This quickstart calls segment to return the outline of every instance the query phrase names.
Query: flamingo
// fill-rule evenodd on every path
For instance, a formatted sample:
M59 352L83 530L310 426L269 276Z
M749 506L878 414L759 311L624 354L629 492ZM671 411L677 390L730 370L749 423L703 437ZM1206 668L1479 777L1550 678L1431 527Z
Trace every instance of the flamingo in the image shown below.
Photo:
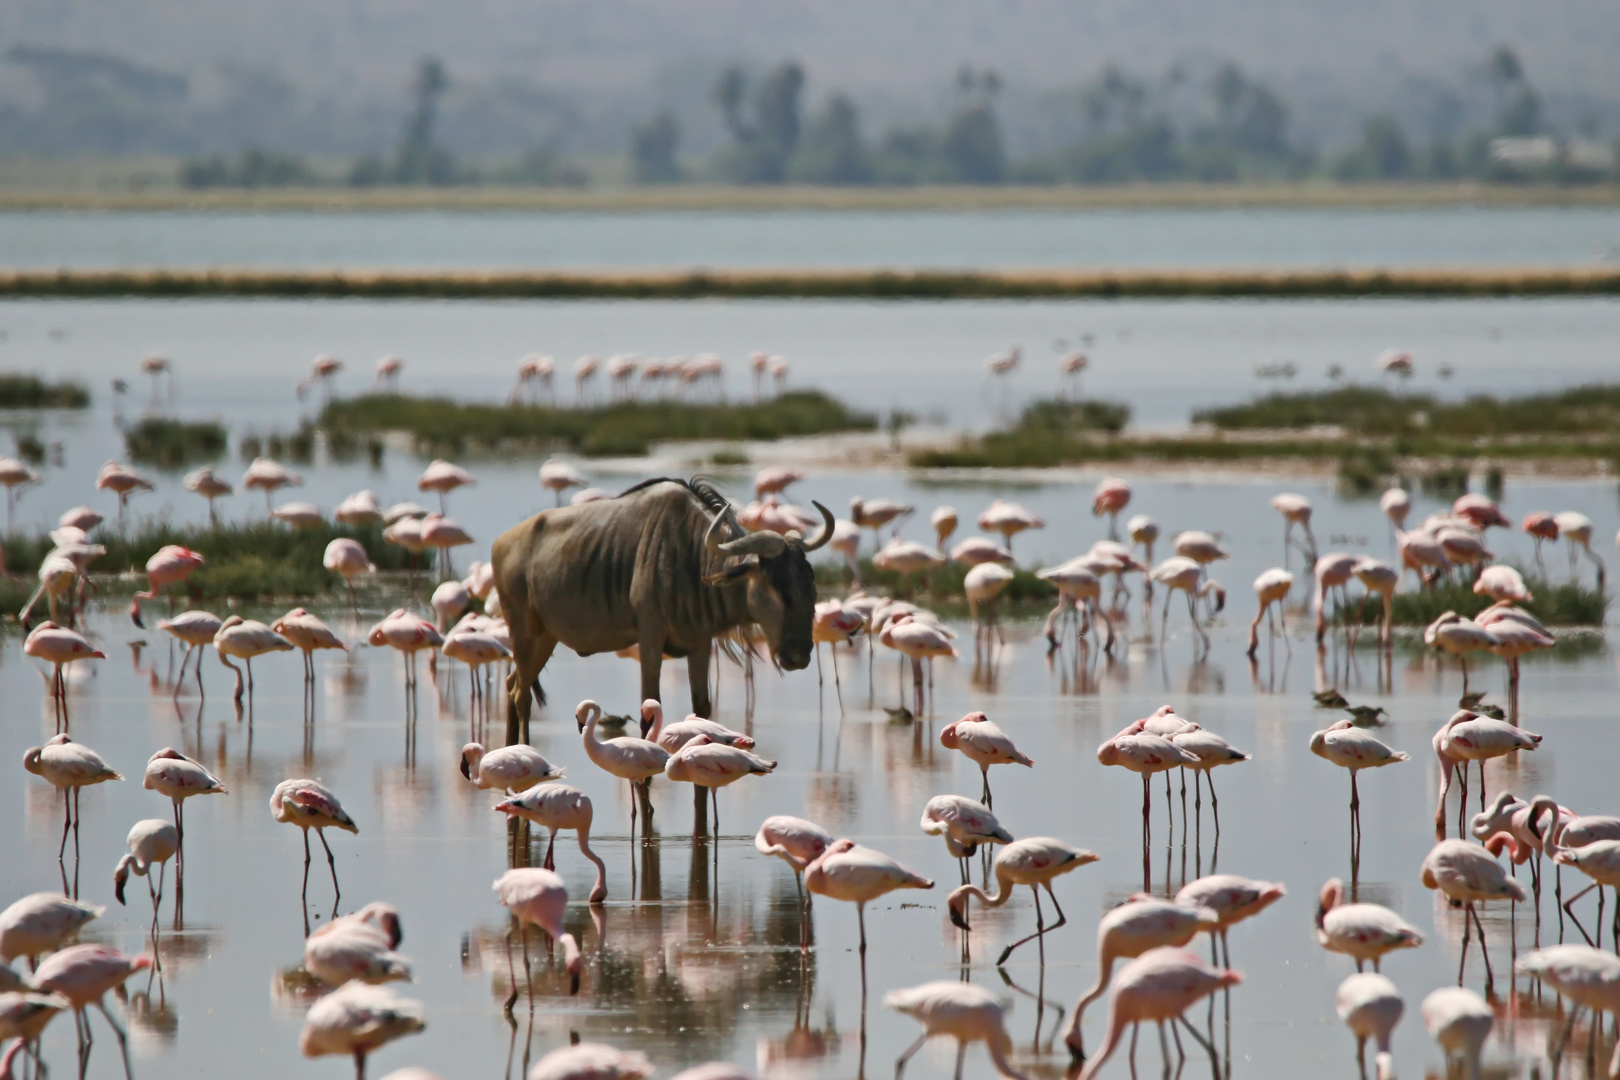
M153 913L151 932L155 942L158 931L158 917L168 862L179 850L179 834L176 825L162 819L146 819L137 822L131 829L127 837L128 852L119 860L114 870L115 897L120 906L125 904L125 889L130 872L147 878ZM159 881L155 888L151 880L154 865L158 868Z
M1218 611L1224 608L1225 595L1223 589L1213 580L1202 580L1203 567L1192 558L1176 555L1161 561L1151 572L1151 579L1167 587L1165 605L1161 618L1161 647L1167 639L1168 610L1171 599L1176 590L1184 591L1187 599L1191 624L1205 646L1210 645L1210 639L1199 623L1195 605L1198 599L1213 598L1214 610Z
M441 513L445 510L445 498L448 493L462 486L476 485L477 481L467 470L442 459L434 459L418 478L417 484L419 491L433 491L439 494Z
M260 457L253 460L244 474L242 485L245 489L259 489L263 491L266 499L267 515L271 510L271 499L272 493L284 487L302 485L303 479L300 475L289 470L276 461Z
M1484 761L1522 750L1535 750L1543 739L1541 735L1522 730L1514 725L1477 714L1467 709L1460 709L1451 716L1433 736L1432 744L1441 769L1440 795L1436 810L1436 828L1444 829L1444 808L1454 772L1460 767L1463 809L1467 808L1467 762L1478 761L1480 770L1480 804L1483 812L1486 798L1484 774ZM1459 813L1459 833L1463 829Z
M978 516L977 523L980 529L1001 534L1009 553L1013 537L1024 530L1045 528L1044 519L1032 513L1019 504L998 498Z
M1056 648L1059 643L1056 627L1058 617L1068 611L1083 612L1085 621L1077 630L1077 639L1093 626L1093 617L1102 622L1107 631L1106 644L1101 644L1105 651L1111 652L1114 641L1112 621L1101 604L1101 578L1084 557L1035 572L1037 577L1052 584L1058 591L1058 603L1048 615L1045 633L1052 647Z
M553 1051L542 1058L530 1072L527 1080L642 1080L656 1072L648 1057L640 1052L624 1051L602 1044L582 1042ZM705 1080L725 1080L725 1078L705 1078Z
M947 903L952 923L964 931L970 930L967 914L967 903L970 898L976 898L987 907L1000 907L1006 903L1017 886L1027 884L1034 896L1037 921L1037 931L1006 946L998 958L997 967L1003 965L1016 948L1031 940L1037 940L1044 964L1044 934L1066 925L1066 918L1051 887L1052 879L1098 860L1101 856L1050 837L1034 837L1007 843L995 854L994 871L997 881L997 895L989 895L972 883L965 883L950 894ZM1039 895L1040 888L1046 889L1059 919L1049 927L1045 925Z
M947 505L943 505L936 508L932 513L930 519L930 524L936 535L936 546L939 551L944 552L945 546L958 527L959 522L957 509Z
M951 635L943 628L918 620L913 611L883 620L873 619L871 625L882 628L877 632L880 643L895 650L911 660L912 666L916 715L921 716L924 710L922 659L937 657L956 657L958 653L951 641Z
M1428 645L1457 657L1462 669L1464 698L1468 693L1468 671L1467 654L1488 649L1497 642L1490 629L1481 626L1473 620L1460 616L1455 611L1446 611L1432 622L1424 631L1424 642Z
M279 633L257 620L243 620L240 616L232 615L222 623L214 638L214 646L222 663L233 671L236 679L233 697L240 702L244 692L243 672L228 660L228 656L234 656L244 661L247 669L246 690L251 694L253 687L251 664L252 658L272 652L294 650L294 645Z
M1284 541L1285 569L1287 565L1293 530L1297 524L1304 533L1304 543L1299 547L1306 561L1306 568L1310 569L1316 560L1316 542L1311 529L1312 505L1306 497L1296 494L1285 493L1275 496L1271 501L1271 506L1281 514L1285 521Z
M1132 496L1132 490L1128 481L1115 477L1108 477L1099 482L1094 492L1092 511L1095 518L1107 514L1110 521L1108 538L1117 540L1117 515L1128 506Z
M877 570L897 572L909 584L910 576L915 573L925 573L945 565L946 557L924 544L891 537L890 541L874 555L872 562Z
M150 491L155 488L151 482L118 462L108 460L99 472L96 483L97 490L111 490L117 495L119 502L118 522L121 531L123 525L125 507L130 496L142 491Z
M435 589L429 601L437 616L436 627L441 633L449 633L452 627L470 605L471 595L464 582L452 579L441 582Z
M317 650L337 649L347 652L348 647L324 621L300 607L292 609L273 624L271 628L274 632L281 635L303 654L306 682L313 682L315 673L312 653Z
M46 599L52 624L59 616L59 606L66 603L68 611L68 621L72 622L74 588L82 581L88 580L84 570L72 559L58 549L49 553L42 559L37 573L39 585L17 617L27 631L31 625L31 613L35 605L42 596Z
M397 394L399 376L405 365L404 358L392 355L382 357L377 363L374 389L391 394Z
M1223 962L1231 963L1227 935L1231 926L1255 916L1286 895L1286 888L1280 883L1265 882L1228 874L1211 874L1184 885L1174 897L1176 904L1191 908L1206 908L1216 913L1219 922L1211 932L1212 938L1219 936Z
M1363 729L1356 726L1353 719L1345 719L1312 734L1309 744L1310 751L1325 760L1349 770L1351 783L1350 813L1353 857L1359 852L1359 796L1356 774L1363 769L1380 767L1409 760L1407 752L1394 750Z
M812 639L816 648L818 671L818 686L821 682L821 645L826 642L831 648L835 682L841 713L843 708L841 693L841 681L837 664L837 648L839 644L852 645L855 637L866 625L866 619L857 610L845 607L837 598L815 604L812 625Z
M981 799L987 807L993 807L992 793L988 781L988 767L1000 764L1020 764L1033 769L1034 761L1019 750L1010 737L980 710L968 714L941 730L939 743L946 748L957 750L980 766L983 786Z
M42 892L27 895L13 903L0 913L0 960L7 964L19 956L27 957L31 967L37 967L37 958L41 954L61 949L75 937L81 928L104 913L105 907L83 903L59 893Z
M843 838L829 845L822 854L808 864L804 872L804 885L809 893L856 904L859 930L859 953L862 976L862 996L864 1001L867 989L865 957L867 949L864 915L865 904L898 889L933 889L934 882L904 866L883 853Z
M1475 618L1476 623L1486 628L1494 641L1486 649L1505 660L1508 671L1509 701L1510 712L1516 717L1518 712L1519 658L1526 653L1539 649L1552 647L1557 643L1550 631L1531 615L1503 600L1493 605Z
M60 1012L72 1008L71 1002L64 996L57 994L41 994L20 986L17 990L0 993L0 1040L15 1040L0 1060L0 1077L10 1078L15 1075L12 1070L13 1061L21 1052L34 1046L51 1020Z
M343 368L343 361L329 354L320 354L315 357L311 364L311 374L297 384L296 393L299 400L303 399L311 387L320 384L325 399L330 400L331 394L331 381Z
M1212 773L1215 768L1251 760L1252 754L1238 750L1221 737L1193 723L1186 728L1168 736L1175 745L1198 759L1198 763L1182 766L1195 774L1195 792L1201 791L1201 784L1207 784L1211 790L1217 836L1219 832L1218 801ZM1183 808L1185 820L1185 786L1183 778L1182 790ZM1201 794L1195 796L1201 812Z
M698 735L705 735L713 742L749 751L756 745L755 740L746 734L729 728L715 721L691 715L680 721L665 725L663 707L656 699L648 698L643 701L641 708L641 721L642 737L657 744L670 754L676 753Z
M549 830L549 839L543 862L543 869L555 870L553 851L557 832L563 829L574 829L581 853L597 866L597 877L589 897L590 904L602 903L607 897L605 862L589 847L589 835L594 813L591 800L585 793L569 785L560 783L548 783L534 786L497 804L494 809L511 817L519 817Z
M101 523L104 519L102 515L92 507L81 505L70 509L62 514L58 520L59 527L73 527L81 529L87 533Z
M1583 820L1567 823L1557 819L1547 828L1539 824L1546 811L1558 809L1548 800L1539 797L1530 808L1530 829L1541 839L1546 853L1558 866L1571 865L1587 876L1591 882L1588 887L1562 903L1563 910L1575 919L1571 905L1594 888L1599 890L1600 916L1603 885L1620 890L1620 838L1589 839L1577 847L1565 845L1570 825ZM1588 832L1599 835L1609 831L1588 828ZM1602 926L1598 924L1598 937L1600 942ZM1586 937L1585 931L1577 919L1577 925Z
M463 747L460 757L460 771L476 788L501 790L507 793L522 792L540 783L563 778L567 769L553 765L534 748L525 744L516 744L487 751L480 743L472 742Z
M543 386L548 399L555 405L555 398L552 381L555 367L553 357L541 354L532 354L522 358L517 371L517 381L509 398L511 403L518 403L523 396L523 392L532 382L539 382Z
M1097 753L1099 763L1106 766L1121 766L1142 776L1143 794L1142 806L1144 862L1150 838L1150 776L1174 768L1201 763L1197 755L1180 747L1169 738L1146 731L1134 732L1129 729L1100 744ZM1167 781L1167 810L1168 814L1169 789Z
M0 486L5 486L7 493L7 528L11 528L11 520L15 501L23 490L39 482L41 476L16 458L0 457Z
M1073 389L1076 399L1080 397L1081 384L1080 380L1083 372L1089 364L1089 358L1085 352L1078 350L1073 350L1064 354L1059 361L1059 367L1065 383L1069 387Z
M1273 568L1265 571L1255 579L1253 586L1259 606L1249 630L1247 655L1255 657L1258 647L1258 629L1262 618L1267 618L1268 631L1274 639L1277 625L1270 619L1272 606L1276 605L1282 619L1282 630L1285 643L1292 650L1287 638L1286 619L1286 599L1292 589L1293 575L1285 569Z
M1537 978L1570 999L1572 1006L1570 1015L1558 1044L1548 1053L1552 1061L1558 1062L1582 1008L1589 1008L1594 1012L1620 1013L1620 956L1589 946L1566 944L1535 950L1515 962L1515 974ZM1620 1071L1620 1044L1617 1045L1608 1069L1609 1077Z
M412 592L414 591L418 561L428 546L422 538L422 518L426 517L425 513L420 517L407 515L400 517L386 526L382 534L383 540L402 548L407 552Z
M966 860L975 853L981 844L1010 843L1015 839L1000 823L991 810L983 804L958 795L936 795L925 805L919 825L925 834L943 836L948 852L958 860L963 885L971 879Z
M1471 916L1479 937L1488 985L1494 980L1482 926L1475 908L1477 902L1508 899L1524 903L1529 897L1522 885L1506 873L1495 859L1505 847L1517 847L1510 834L1499 833L1489 839L1483 847L1458 839L1446 839L1438 842L1423 861L1420 878L1424 887L1441 891L1454 903L1465 907L1463 944L1458 979L1460 987L1466 965L1469 937L1468 920Z
M773 760L767 760L739 747L716 742L705 734L696 734L666 760L664 774L672 782L690 782L700 788L708 788L714 804L714 827L716 836L720 835L717 794L718 789L750 775L765 775L774 771L778 763Z
M1411 532L1397 532L1397 547L1401 561L1403 578L1406 570L1412 570L1418 575L1421 586L1428 587L1451 566L1445 551L1433 534L1425 530L1416 530Z
M1436 989L1424 999L1421 1011L1426 1029L1441 1047L1446 1057L1448 1073L1454 1058L1460 1058L1466 1080L1481 1080L1481 1051L1494 1026L1494 1014L1490 1005L1475 992L1460 987Z
M1465 521L1482 533L1492 526L1511 527L1511 522L1502 512L1495 501L1482 494L1469 492L1460 496L1453 502L1452 515Z
M1077 1001L1065 1031L1065 1040L1075 1061L1085 1060L1082 1025L1084 1010L1106 991L1114 965L1118 959L1135 959L1151 949L1184 946L1199 932L1212 932L1219 926L1219 916L1211 909L1186 907L1175 902L1138 893L1122 904L1108 911L1100 920L1097 933L1098 973L1096 981Z
M484 668L492 664L511 660L513 655L510 645L491 632L462 630L454 630L443 639L443 652L446 657L461 661L469 667L470 689L474 701L483 699L486 692L480 674Z
M1161 1046L1168 1061L1168 1049L1163 1040L1163 1023L1179 1020L1214 1060L1214 1048L1184 1017L1184 1012L1195 1003L1223 988L1241 983L1242 975L1235 971L1214 968L1189 951L1171 947L1150 949L1126 965L1115 979L1110 999L1108 1034L1096 1057L1086 1064L1078 1080L1091 1080L1117 1047L1127 1024L1134 1027L1144 1021L1153 1021L1160 1026Z
M1354 574L1361 557L1350 553L1334 552L1320 557L1315 563L1313 570L1315 585L1312 602L1315 621L1316 642L1321 645L1326 633L1326 605L1329 592L1335 588L1343 588Z
M48 620L32 630L25 639L23 651L25 655L53 664L52 693L57 702L58 714L58 731L65 730L68 724L67 687L64 669L67 665L87 659L105 659L105 654L94 647L78 632L61 627Z
M1380 498L1380 511L1390 520L1392 529L1398 531L1404 528L1404 522L1411 509L1411 501L1409 493L1397 486L1385 491Z
M1317 941L1325 950L1352 956L1360 973L1364 963L1371 962L1375 972L1379 971L1382 956L1393 950L1420 946L1424 939L1421 933L1389 908L1374 903L1346 903L1344 885L1340 879L1334 878L1323 884L1319 896L1319 905L1315 920Z
M650 820L651 806L646 794L647 783L652 777L663 774L671 754L656 743L645 739L625 736L604 740L597 735L597 726L603 711L594 700L586 699L576 707L575 715L587 757L606 772L627 781L631 790L631 829L634 833L638 801L643 803Z
M1533 595L1526 585L1521 574L1515 568L1498 564L1484 568L1474 583L1473 592L1478 595L1485 595L1497 602L1526 602L1533 599Z
M823 853L833 842L832 836L820 826L804 819L788 815L776 815L765 819L755 837L755 848L763 855L779 857L792 868L801 910L801 951L808 948L809 926L808 898L803 889L803 873L806 867Z
M334 913L341 894L335 867L335 859L324 835L325 828L331 827L357 834L358 828L331 790L317 781L308 779L287 779L278 784L273 791L269 803L272 816L277 822L295 825L302 830L305 859L301 894L306 905L309 868L312 860L307 835L311 828L315 829L325 851L334 886Z
M1005 645L1005 638L1000 628L995 606L996 599L1014 580L1014 572L998 562L988 562L972 567L964 577L963 586L975 631L976 651L979 647L981 638L986 652L991 648L990 635L993 631L1001 645ZM981 624L979 608L982 604L986 617Z
M408 692L415 684L415 654L424 649L432 649L444 644L444 639L430 622L401 608L392 612L372 628L368 635L368 643L374 647L389 646L399 651L406 661L405 684Z
M312 503L297 501L282 504L270 510L270 516L285 523L294 528L316 528L325 525L325 520L319 508Z
M215 502L218 498L233 495L234 489L229 483L218 476L210 466L204 466L184 476L184 485L186 490L205 498L209 506L209 521L211 526L217 525Z
M348 1055L354 1059L356 1080L364 1080L366 1060L370 1053L392 1041L422 1031L425 1026L425 1012L420 1002L399 998L389 988L351 982L315 1001L306 1015L299 1042L301 1053L310 1058L328 1055Z
M78 812L80 791L83 787L125 778L89 747L75 742L66 734L56 734L41 747L33 747L26 751L23 761L26 770L43 778L62 793L64 801L64 826L58 860L64 857L69 828L72 825L77 857L79 847Z
M881 499L872 499L866 500L856 497L851 499L851 512L850 519L858 528L870 528L874 534L874 546L879 546L879 531L889 524L906 519L915 512L915 507Z
M166 545L158 550L147 562L145 569L150 589L135 593L130 608L130 615L136 626L144 628L139 605L142 600L154 599L167 587L185 582L192 572L206 562L203 556L180 545ZM173 600L172 592L170 597L171 613Z
M345 497L338 505L334 512L334 520L351 526L364 527L374 525L382 520L383 510L374 492L366 489Z
M1392 1031L1402 1018L1405 1006L1393 981L1377 973L1358 973L1349 976L1340 984L1336 997L1337 1014L1356 1036L1358 1068L1364 1068L1364 1052L1366 1039L1373 1038L1376 1048L1376 1080L1393 1080L1393 1059L1390 1047Z
M379 928L369 923L337 918L306 938L303 956L305 971L329 986L338 987L353 981L369 985L378 985L395 980L412 981L411 963L394 949L395 943Z
M454 577L450 548L473 543L473 538L456 521L437 513L430 513L420 523L420 538L424 546L438 548L441 553L441 577Z
M937 981L910 988L891 991L884 996L883 1002L886 1007L911 1017L924 1025L924 1031L896 1061L896 1078L901 1077L906 1064L930 1037L942 1035L954 1038L958 1045L955 1078L961 1080L967 1045L975 1041L984 1041L997 1074L1015 1080L1026 1080L1025 1076L1013 1068L1007 1056L1011 1041L1005 1030L1003 1004L993 993L970 983L955 981Z
M80 1060L82 1069L87 1062L89 1035L88 1018L83 1015L86 1008L93 1005L101 1012L117 1037L123 1057L127 1078L130 1074L127 1035L105 1008L104 994L119 986L132 975L153 965L153 957L146 955L129 956L110 946L95 944L81 944L67 947L45 959L34 972L34 985L40 991L59 995L67 1000L80 1022Z
M1479 568L1488 560L1495 558L1494 554L1484 543L1482 534L1476 529L1466 524L1450 523L1438 525L1433 532L1434 539L1439 543L1447 558L1454 565L1470 567Z
M600 362L597 357L590 355L584 355L574 362L573 370L576 386L575 404L577 408L582 406L585 400L587 387L595 377Z
M172 748L166 747L153 754L145 769L143 787L171 799L177 836L177 881L183 881L184 851L183 801L197 795L216 794L228 794L226 787L198 762L183 755Z
M979 536L968 536L953 546L949 554L950 560L964 567L971 567L990 562L1011 565L1015 561L1011 552L987 537Z
M539 868L519 868L506 871L492 886L502 903L514 917L523 945L528 993L532 1002L533 989L527 949L527 925L534 924L563 947L566 967L570 980L570 995L578 994L580 987L581 954L576 938L563 930L563 919L567 903L566 887L562 878L553 871ZM511 966L510 931L506 944L513 990L505 1005L509 1011L517 995L515 972Z
M584 487L588 485L589 480L568 463L554 457L541 464L539 476L542 487L552 491L556 497L556 505L561 506L561 494L571 487Z
M1534 543L1534 556L1538 572L1545 579L1547 575L1542 557L1542 544L1544 540L1557 541L1559 537L1559 527L1555 515L1547 511L1536 511L1526 516L1521 524L1522 531L1531 536Z
M323 566L329 571L342 577L351 599L351 605L358 620L358 603L354 579L361 574L375 574L376 570L365 549L359 542L351 538L339 537L330 541L323 554Z
M754 489L757 497L762 498L770 494L780 494L788 487L804 479L804 474L796 469L783 466L770 466L757 471L754 480Z
M1393 599L1401 574L1396 568L1380 560L1364 556L1356 561L1352 568L1352 573L1366 590L1357 618L1357 627L1362 622L1367 600L1374 594L1379 595L1381 602L1380 645L1386 649L1390 646L1392 635Z

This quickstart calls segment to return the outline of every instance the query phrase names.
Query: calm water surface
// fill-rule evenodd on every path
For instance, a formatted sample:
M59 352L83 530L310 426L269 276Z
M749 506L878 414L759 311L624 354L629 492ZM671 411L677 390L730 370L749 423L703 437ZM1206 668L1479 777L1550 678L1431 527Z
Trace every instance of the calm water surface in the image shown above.
M11 267L247 266L288 267L556 268L751 267L768 266L873 267L1209 266L1214 267L1560 264L1612 259L1620 252L1620 208L1496 208L1457 207L1417 209L1268 209L1004 210L951 212L681 211L629 213L505 212L235 213L138 212L0 214L0 265Z

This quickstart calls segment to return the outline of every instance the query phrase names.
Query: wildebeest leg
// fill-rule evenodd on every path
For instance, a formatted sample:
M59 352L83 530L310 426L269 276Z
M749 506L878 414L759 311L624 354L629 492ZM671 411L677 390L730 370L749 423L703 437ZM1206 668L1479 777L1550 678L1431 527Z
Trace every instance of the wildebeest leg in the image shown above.
M527 634L513 634L513 670L508 679L507 745L526 742L533 703L532 689L540 673L558 644L557 639L532 620Z
M711 717L712 707L709 689L709 668L711 656L708 648L692 649L687 658L693 714L706 719Z
M641 699L661 700L660 685L660 676L665 638L662 626L643 625L639 628L638 639L641 674Z

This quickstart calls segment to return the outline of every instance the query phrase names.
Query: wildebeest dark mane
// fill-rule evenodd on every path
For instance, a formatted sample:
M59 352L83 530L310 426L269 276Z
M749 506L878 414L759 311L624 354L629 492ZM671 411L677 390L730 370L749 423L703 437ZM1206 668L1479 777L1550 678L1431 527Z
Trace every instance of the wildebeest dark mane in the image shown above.
M672 483L683 487L696 497L711 515L718 515L731 508L730 502L707 478L693 476L690 480L670 477L658 477L644 480L621 492L616 497L621 498L662 483Z

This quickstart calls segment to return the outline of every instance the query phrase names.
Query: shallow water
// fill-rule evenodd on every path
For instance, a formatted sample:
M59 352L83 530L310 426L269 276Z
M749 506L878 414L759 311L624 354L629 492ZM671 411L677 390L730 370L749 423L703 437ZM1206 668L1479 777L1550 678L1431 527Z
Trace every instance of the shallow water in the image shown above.
M1207 805L1190 842L1177 815L1168 829L1157 781L1146 871L1155 892L1214 869L1287 883L1287 898L1231 934L1231 958L1247 979L1215 1013L1214 1033L1235 1077L1354 1076L1353 1042L1332 1014L1334 989L1353 964L1321 953L1311 934L1316 890L1328 876L1350 877L1346 776L1306 751L1309 734L1337 717L1312 707L1309 689L1331 683L1394 714L1380 735L1414 760L1363 776L1361 896L1389 904L1431 936L1423 948L1390 956L1387 971L1408 999L1395 1057L1405 1076L1439 1068L1417 1014L1423 994L1456 981L1460 920L1418 884L1418 865L1430 846L1438 775L1427 741L1459 693L1459 673L1402 640L1385 675L1374 651L1333 645L1316 665L1305 636L1263 651L1253 670L1241 652L1252 575L1281 556L1271 482L1139 481L1132 509L1155 514L1169 533L1192 525L1222 532L1236 557L1216 568L1233 593L1206 657L1198 658L1178 603L1166 648L1139 641L1082 669L1048 659L1034 620L1009 621L1007 646L993 670L964 660L936 665L934 709L922 723L893 723L881 709L900 693L893 659L842 654L843 718L830 676L819 694L813 673L761 673L751 720L737 668L725 665L716 718L752 732L779 770L720 792L720 840L693 840L690 792L655 782L655 837L631 842L626 789L585 759L570 712L587 695L619 714L635 708L637 668L621 659L558 654L542 678L552 704L534 723L532 742L596 803L592 844L607 861L609 902L596 913L576 902L567 916L587 955L582 993L569 999L561 970L542 970L532 1019L521 997L513 1029L500 1012L508 987L501 911L489 886L508 864L507 838L490 793L473 790L456 768L472 727L462 670L406 697L400 660L384 649L320 656L312 714L305 714L296 660L262 659L250 710L239 717L228 699L228 673L209 658L206 701L171 697L174 654L160 633L138 634L117 611L95 616L93 632L110 658L73 671L72 733L134 779L86 791L79 871L82 896L111 908L86 936L139 950L149 912L137 880L127 910L111 904L111 872L129 824L169 809L137 781L148 755L167 744L201 758L231 790L187 807L188 869L181 930L164 907L162 983L133 980L136 1074L200 1075L230 1061L235 1076L347 1076L346 1060L300 1061L296 1039L306 1001L295 975L304 932L298 834L270 819L267 794L285 776L318 776L340 795L362 832L332 837L346 912L377 898L399 906L417 979L400 990L428 1007L427 1032L377 1052L372 1075L416 1063L451 1077L510 1075L575 1034L647 1052L667 1076L686 1063L724 1057L771 1076L849 1077L862 1072L863 1012L851 906L817 899L812 953L800 962L790 871L753 850L752 832L769 813L803 814L936 878L933 891L896 893L870 906L864 1073L884 1077L917 1028L880 1005L886 990L961 976L1008 994L1018 1066L1040 1076L1061 1072L1068 1056L1048 1051L1058 1016L1093 979L1096 917L1145 882L1138 778L1095 762L1096 743L1166 701L1256 757L1219 773L1220 836ZM1044 968L1030 944L997 971L1000 947L1033 928L1027 894L997 912L974 909L968 963L943 907L956 870L941 843L916 828L923 802L938 792L979 793L975 767L937 744L938 728L973 708L988 711L1038 764L991 771L998 815L1016 835L1054 835L1103 856L1055 886L1069 923L1048 937ZM1613 811L1615 640L1592 633L1525 664L1524 725L1548 738L1541 750L1489 771L1490 788L1549 793L1585 812ZM60 804L42 781L13 768L9 791L24 824L0 838L6 896L59 887ZM52 732L52 711L33 666L9 637L0 653L0 760L13 761ZM1052 524L1015 542L1026 560L1080 551L1104 530L1087 512L1088 485L1050 482L1013 491ZM838 505L855 490L953 503L970 516L993 496L986 485L920 486L881 472L816 475L793 494ZM1340 503L1321 486L1289 484L1314 498L1323 546L1386 550L1385 526L1374 505ZM1490 1057L1511 1075L1526 1075L1543 1052L1547 1021L1530 1000L1502 1016ZM1617 520L1609 485L1511 486L1506 508L1581 508L1610 536ZM1484 913L1499 994L1508 994L1512 949L1532 946L1535 920L1497 908ZM487 474L451 500L481 522L517 487ZM587 892L592 870L565 833L556 860L577 901ZM317 845L307 912L316 925L331 912L332 892ZM953 1047L938 1042L912 1062L909 1076L947 1075ZM70 1068L72 1028L59 1020L45 1042L50 1062ZM688 703L683 663L665 665L665 698L678 715ZM91 1076L117 1075L116 1047L99 1026ZM1495 662L1477 665L1475 685L1498 690L1503 676ZM337 602L321 609L351 639L358 631ZM1088 1012L1087 1044L1100 1040L1106 1008ZM1541 940L1558 940L1558 920L1546 899ZM1141 1043L1140 1067L1159 1067L1151 1031ZM1492 535L1505 554L1527 557L1515 538ZM970 1075L988 1075L982 1049L972 1050ZM1484 988L1476 951L1465 982ZM1192 1077L1209 1067L1190 1043ZM1103 1075L1128 1074L1120 1058Z
M1620 248L1620 210L1613 207L1461 207L1405 209L1362 208L918 211L914 212L808 211L656 211L619 213L494 211L313 213L173 212L0 212L0 263L12 267L247 266L297 267L578 268L812 266L816 267L1277 266L1502 265L1586 263L1615 258Z

